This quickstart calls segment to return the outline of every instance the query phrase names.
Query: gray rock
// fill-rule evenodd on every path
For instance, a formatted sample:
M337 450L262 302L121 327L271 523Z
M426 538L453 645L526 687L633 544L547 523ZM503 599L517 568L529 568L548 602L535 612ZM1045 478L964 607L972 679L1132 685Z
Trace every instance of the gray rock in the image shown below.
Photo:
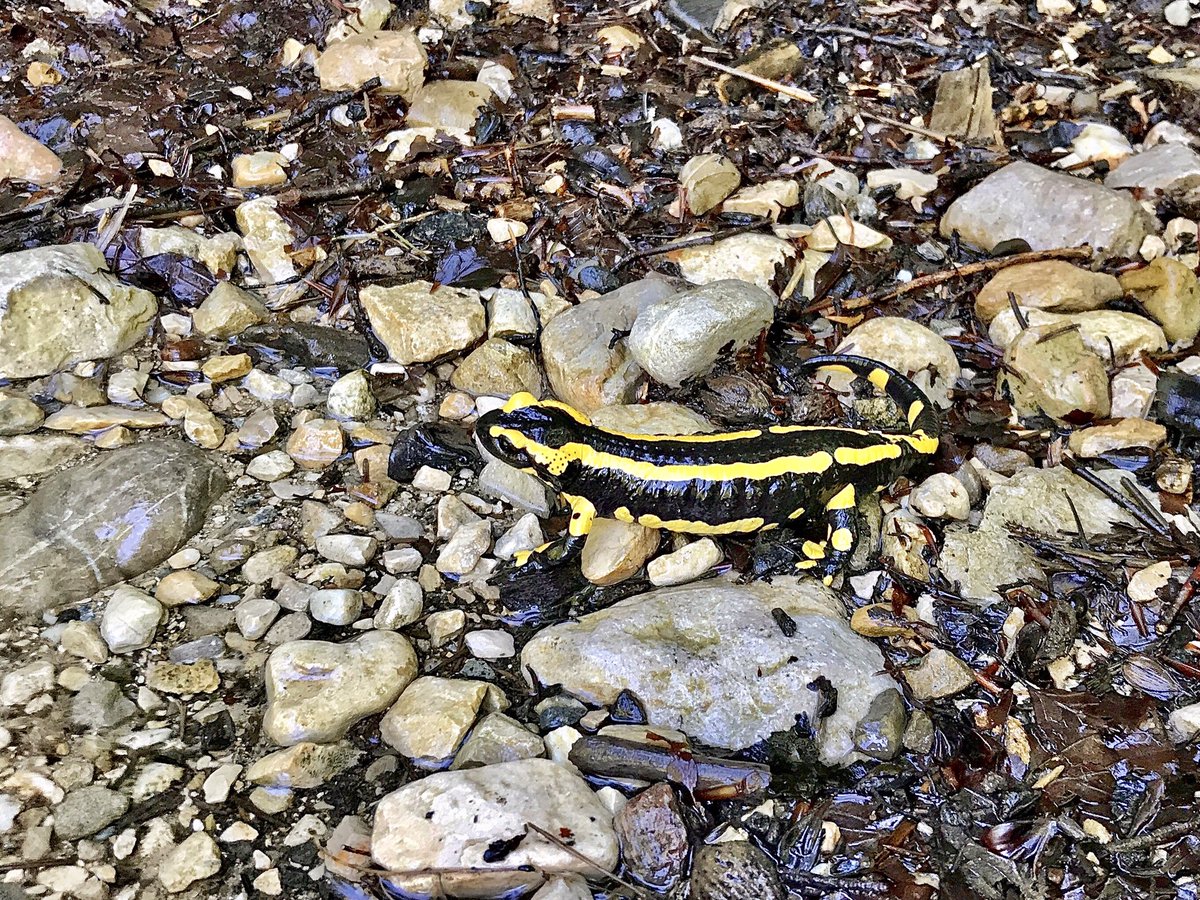
M94 594L98 589L141 574L178 550L202 525L209 506L224 491L225 479L206 453L180 440L151 441L106 454L78 467L48 477L21 510L0 520L0 582L6 589L0 604L23 615L35 615L52 606L67 605Z
M1106 176L1105 185L1110 188L1136 189L1149 198L1169 200L1185 211L1194 214L1200 211L1200 153L1183 143L1165 142L1128 158Z
M51 374L79 361L109 358L128 349L144 337L157 312L157 302L150 292L124 285L109 273L104 257L92 244L78 243L13 252L0 257L0 378L25 378Z
M360 591L343 588L319 589L310 600L309 613L315 621L333 625L348 625L357 619L363 608L363 598Z
M474 723L489 691L488 682L422 676L414 681L405 689L380 722L380 734L388 744L422 768L441 768L455 753Z
M1131 517L1103 493L1061 465L1044 469L1030 468L1021 470L1004 483L994 487L986 503L981 525L1020 526L1047 536L1057 537L1065 532L1072 533L1076 530L1072 504L1086 533L1093 535L1110 533L1116 523L1135 525Z
M475 726L456 754L451 769L465 769L522 759L543 757L545 753L545 746L541 737L510 717L501 713L490 713L482 718Z
M55 470L88 454L87 446L83 441L67 435L47 434L0 437L0 481L7 481L23 477L41 475Z
M733 343L738 348L752 340L773 321L775 306L773 296L756 285L734 280L714 281L673 296L649 307L638 315L627 340L629 351L638 365L663 384L678 387L683 381L704 375L712 368L724 346Z
M411 783L386 796L376 809L371 845L372 856L380 866L398 873L432 869L471 870L436 876L439 888L450 896L502 896L508 889L537 887L548 876L567 873L595 875L597 867L609 872L617 865L618 851L610 814L583 779L550 760L528 759L465 770L437 773ZM432 894L431 876L395 876L389 879L408 894ZM528 821L553 834L571 834L572 853L526 829ZM527 836L501 860L492 860L487 851L495 842L523 834ZM527 866L535 875L532 881L518 868Z
M1014 410L1021 416L1044 415L1057 420L1062 420L1080 412L1104 419L1109 415L1111 407L1109 378L1105 361L1086 347L1078 333L1074 331L1059 332L1054 326L1044 325L1023 330L1007 349L1005 355L1005 367L998 381L1012 396Z
M700 847L695 854L690 882L692 900L783 900L789 895L779 876L776 866L766 854L748 841L729 841Z
M124 794L98 785L90 785L70 792L54 810L54 833L60 840L75 840L95 834L122 816L129 809L130 801Z
M503 500L519 508L524 509L543 517L549 516L551 507L547 488L543 482L531 475L497 460L490 460L479 474L478 485L479 491L486 496Z
M903 698L897 689L889 689L876 696L866 716L859 722L855 732L855 746L861 753L874 759L885 760L894 758L901 748L907 720Z
M631 357L624 340L612 346L613 330L628 331L641 312L675 293L674 283L655 277L651 277L631 283L600 297L584 301L556 316L542 331L541 346L546 373L555 395L560 399L586 412L611 404L628 402L633 399L632 390L643 372Z
M1148 231L1151 221L1130 195L1074 176L1046 169L1028 162L1017 161L995 172L953 203L941 220L940 233L947 238L956 231L964 241L990 251L1001 242L1012 239L1023 239L1035 250L1087 245L1094 247L1101 256L1135 256Z
M542 683L557 684L591 705L612 704L624 688L641 698L652 725L676 729L714 746L736 749L747 747L773 732L791 729L800 713L817 725L820 756L828 764L846 763L854 758L853 732L878 694L896 686L885 674L879 649L850 630L835 594L813 579L778 578L772 583L738 585L723 581L657 590L627 599L576 621L546 628L525 645L521 669L530 669ZM818 720L819 695L808 687L817 676L826 676L839 691L837 712ZM779 607L798 623L794 637L784 636L771 612Z

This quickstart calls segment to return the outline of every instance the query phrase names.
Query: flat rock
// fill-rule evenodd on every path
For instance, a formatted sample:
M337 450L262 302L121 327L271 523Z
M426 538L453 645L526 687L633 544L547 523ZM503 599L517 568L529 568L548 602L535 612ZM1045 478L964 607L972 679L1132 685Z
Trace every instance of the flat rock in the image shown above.
M470 353L455 370L450 379L453 386L474 396L484 395L502 397L507 397L520 391L526 391L540 398L544 391L543 378L535 356L529 349L517 346L503 339L491 338Z
M772 323L775 309L774 297L765 290L743 281L721 280L667 298L639 314L627 339L628 348L637 364L659 382L676 388L684 381L706 374L715 363L723 347L732 343L736 349L747 344Z
M964 598L990 603L1001 601L1000 587L1030 583L1040 583L1044 573L1030 549L1011 536L1007 529L996 524L989 524L974 530L964 525L953 525L947 528L938 562L943 575L950 584L955 586Z
M596 427L628 434L687 435L713 432L717 428L704 416L682 405L668 401L659 401L650 403L607 406L594 411L590 417Z
M230 338L240 334L252 326L260 324L268 319L268 311L265 305L254 295L228 282L219 282L193 313L194 328L202 334L218 338Z
M23 435L37 430L45 419L45 413L35 402L18 394L0 390L0 437Z
M1129 194L1096 184L1083 178L1053 171L1019 160L993 173L953 203L940 222L940 233L946 238L957 232L963 240L989 252L1005 240L1022 239L1034 250L1090 245L1101 256L1135 256L1149 228L1150 218Z
M96 593L98 589L139 575L176 552L201 527L210 504L224 491L225 479L208 455L188 444L173 440L156 440L104 454L84 464L48 477L21 510L0 519L0 581L7 589L0 604L19 614L35 615L52 606L68 605Z
M1164 142L1126 159L1106 176L1105 185L1110 188L1133 189L1149 199L1167 199L1193 214L1200 211L1200 153L1183 143Z
M691 284L702 285L730 279L750 283L770 292L779 269L784 268L796 257L796 250L790 242L770 234L746 233L722 239L710 244L684 248L667 253L667 258L678 265L683 278Z
M317 641L294 641L278 647L268 659L266 669L267 710L264 716L263 730L274 743L286 746L305 741L327 743L340 740L352 724L364 717L385 710L417 674L417 659L407 638L393 632L370 632L355 640L340 644Z
M288 250L296 239L291 227L278 211L278 200L268 195L243 202L236 208L235 217L243 239L244 248L254 267L256 275L266 287L267 295L277 295L286 287L284 283L296 277L298 273Z
M821 759L829 765L852 760L854 730L877 694L896 685L882 672L882 659L877 648L857 635L845 623L835 594L811 579L778 578L774 583L733 584L723 581L662 589L632 597L576 621L545 628L525 646L521 661L544 683L559 683L568 692L596 706L612 704L624 688L641 698L652 725L673 728L711 745L740 750L773 733L791 728L802 712L817 725ZM839 691L837 712L823 720L816 719L819 698L808 686L819 674L828 678ZM778 606L798 624L794 637L785 637L771 613Z
M1022 313L1029 327L1045 327L1051 331L1074 326L1085 347L1100 358L1120 365L1144 355L1167 349L1168 343L1162 328L1144 316L1122 311L1104 309L1067 314L1062 314L1036 309L1023 309ZM1010 308L997 314L989 327L989 339L1001 348L1008 348L1024 329Z
M491 89L479 82L448 79L425 83L414 95L407 115L406 124L412 127L424 127L435 128L453 136L468 134L472 131L480 109L487 103L491 96Z
M484 306L478 292L470 289L442 286L434 293L431 282L415 281L405 285L389 287L372 284L363 288L360 297L372 327L389 352L392 359L402 364L431 361L463 350L484 335L486 327Z
M117 791L98 785L89 785L70 792L54 810L54 826L56 836L63 840L75 840L93 835L125 814L131 804L129 798Z
M978 316L986 325L1002 311L1010 308L1009 293L1014 296L1018 306L1064 313L1098 309L1123 295L1122 284L1112 275L1091 271L1062 260L1047 260L1008 267L1000 271L987 282L976 297L975 308Z
M1031 468L1022 469L1005 482L993 488L987 500L981 525L1021 526L1042 535L1053 537L1075 532L1075 512L1086 533L1093 535L1110 533L1116 524L1135 525L1132 518L1103 493L1063 466L1055 466L1047 469Z
M350 36L330 44L317 60L316 71L321 81L321 88L326 91L356 90L373 78L380 78L380 91L399 94L407 100L412 100L424 82L424 70L427 60L425 51L412 28L390 31L371 31Z
M474 727L455 756L451 769L462 769L545 756L545 745L540 735L503 713L495 712L483 716Z
M195 883L217 874L221 867L220 851L214 839L204 831L190 833L183 841L168 852L159 864L158 879L168 893L182 892Z
M541 347L546 373L555 396L585 412L632 400L634 388L643 371L632 358L625 341L613 342L613 330L627 332L640 313L676 293L675 285L662 278L648 277L596 298L584 301L556 316L542 331Z
M595 520L584 544L581 560L582 574L593 583L603 585L616 584L633 576L659 548L661 530L601 517Z
M109 273L104 257L91 243L78 243L12 252L0 256L0 378L27 378L50 374L80 361L109 358L132 347L144 337L158 310L156 298L150 292L124 285Z
M253 763L245 772L245 780L251 783L273 788L308 789L319 787L357 762L363 756L361 751L345 740L329 744L304 742L270 753Z
M0 437L0 481L7 481L22 477L41 475L55 470L86 455L88 451L87 445L79 439L63 435L36 434Z
M440 888L450 895L497 896L514 887L537 887L548 876L572 873L596 875L596 867L611 872L618 860L617 841L611 825L611 814L582 779L550 760L529 759L430 775L387 795L377 806L371 842L371 854L379 866L397 873L436 869L472 869L439 878ZM429 876L389 877L409 893L429 893L432 886ZM528 822L553 835L571 835L571 852L525 828ZM523 834L527 835L501 860L493 860L489 847ZM533 872L515 871L525 866ZM481 893L483 886L494 893Z

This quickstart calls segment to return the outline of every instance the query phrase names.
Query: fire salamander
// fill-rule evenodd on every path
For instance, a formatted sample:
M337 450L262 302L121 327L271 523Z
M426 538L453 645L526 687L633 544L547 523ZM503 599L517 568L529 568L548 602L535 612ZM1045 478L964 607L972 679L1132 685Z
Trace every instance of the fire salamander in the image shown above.
M491 454L542 479L559 492L572 511L566 539L533 550L517 563L555 564L579 553L596 515L694 535L745 534L781 527L798 529L800 569L812 570L829 582L848 560L856 541L855 506L861 493L883 491L895 478L938 451L941 426L937 412L924 394L908 379L885 365L857 356L829 355L812 358L798 367L801 372L840 372L866 379L895 403L909 424L906 431L892 432L825 426L771 426L714 434L667 436L621 433L595 427L585 415L565 404L518 392L502 408L479 417L476 434ZM812 532L819 517L824 519L824 533Z

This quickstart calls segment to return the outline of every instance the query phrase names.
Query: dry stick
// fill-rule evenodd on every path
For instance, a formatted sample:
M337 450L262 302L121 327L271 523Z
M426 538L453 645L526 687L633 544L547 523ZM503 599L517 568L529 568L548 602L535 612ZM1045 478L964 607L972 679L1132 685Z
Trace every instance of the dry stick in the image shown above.
M582 862L593 868L598 872L630 891L636 896L651 900L651 896L633 884L627 881L610 871L548 831L530 822L526 822L525 826L528 831L532 831Z
M1173 840L1187 834L1200 826L1200 816L1167 824L1144 835L1117 840L1101 847L1102 851L1107 855L1151 849L1164 842Z
M855 309L894 299L909 293L927 289L955 279L995 272L1016 265L1055 259L1089 259L1092 255L1092 249L1086 247L1076 248L1060 248L1022 253L995 259L985 260L915 278L892 289L852 298L841 304L844 310ZM835 302L822 301L806 308L805 312L816 312L833 307Z
M689 61L708 67L729 75L743 79L767 88L795 100L808 103L816 102L818 98L808 91L757 75L739 68L731 67L699 56L690 56Z
M959 143L953 137L947 134L907 123L891 117L866 110L858 109L857 114L867 119L914 133L942 143L956 145Z

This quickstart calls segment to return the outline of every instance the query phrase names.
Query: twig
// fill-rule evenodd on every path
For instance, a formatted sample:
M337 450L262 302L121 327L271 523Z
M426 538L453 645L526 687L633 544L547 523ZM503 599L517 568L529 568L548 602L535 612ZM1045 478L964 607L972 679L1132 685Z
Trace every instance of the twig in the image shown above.
M767 789L772 776L768 766L707 756L684 757L668 748L624 739L596 735L583 737L575 742L569 754L570 761L584 772L609 777L626 777L652 781L661 781L681 765L692 767L696 778L694 793L704 799L724 798L754 793Z
M608 878L630 891L636 896L651 900L651 895L602 866L546 830L530 822L525 822L526 830L532 831Z
M858 114L865 118L919 135L927 137L938 142L954 145L958 143L953 137L947 134L907 123L891 117L866 110L858 109Z
M795 100L808 103L816 102L818 98L808 91L757 75L739 68L731 67L699 56L690 56L690 61L751 82L767 88Z
M1156 626L1157 632L1161 635L1165 635L1173 625L1174 621L1180 612L1195 595L1197 586L1200 582L1200 565L1197 565L1184 582L1170 607L1163 611Z
M116 237L122 226L138 191L138 185L134 184L129 187L121 203L98 232L94 241L94 246L103 253Z
M999 258L980 261L919 277L889 290L851 298L840 305L847 310L860 308L894 299L909 293L927 289L955 279L996 272L1012 266L1041 261L1057 259L1088 259L1093 255L1090 247L1060 248L1028 252ZM806 308L805 312L817 312L834 306L835 301L823 301Z
M1200 827L1200 816L1167 824L1140 836L1121 839L1102 846L1103 851L1106 855L1150 849L1165 841L1173 840L1191 832Z
M708 245L726 238L753 231L768 223L768 219L763 219L746 225L732 227L719 232L700 234L670 242L660 246L632 252L617 262L613 267L613 271L619 271L627 265L638 260L696 246Z
M287 119L284 123L277 136L290 134L327 111L343 104L351 101L361 94L366 93L380 86L382 80L377 76L366 81L357 89L345 90L328 95L315 98L302 109Z
M882 34L875 34L844 26L829 24L809 25L805 28L816 33L830 33L853 37L875 43L898 47L906 47L920 50L929 54L941 57L951 54L951 48L937 46L925 41L915 38Z

